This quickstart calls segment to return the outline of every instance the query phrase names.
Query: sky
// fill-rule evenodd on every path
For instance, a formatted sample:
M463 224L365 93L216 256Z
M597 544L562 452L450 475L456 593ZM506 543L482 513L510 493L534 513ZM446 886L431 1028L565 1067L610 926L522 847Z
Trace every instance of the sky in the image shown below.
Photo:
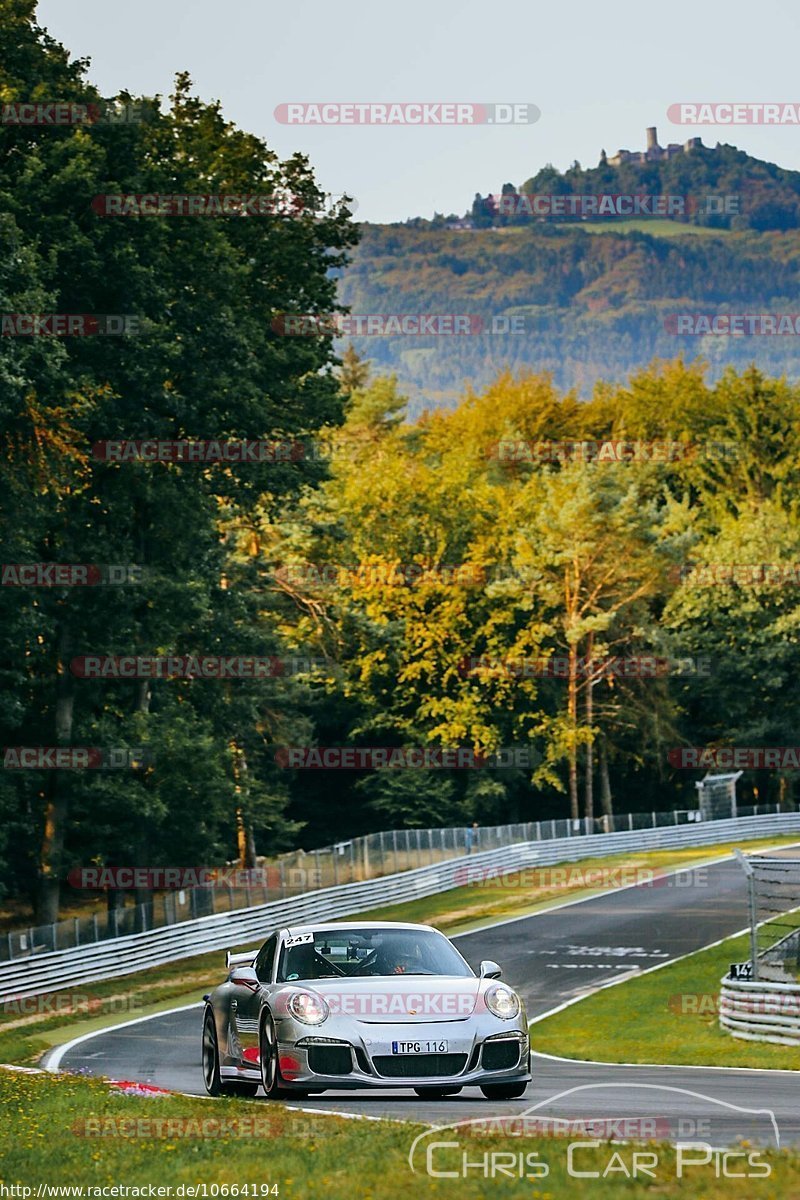
M102 93L169 94L176 72L188 70L202 99L219 99L228 118L264 139L283 159L298 150L308 155L322 190L354 196L357 220L387 222L467 211L476 192L498 192L505 181L519 185L549 161L562 170L575 161L595 166L601 150L644 149L646 126L657 125L660 144L700 135L707 146L726 141L759 158L800 171L800 125L681 126L667 120L668 106L683 102L793 102L800 105L797 60L800 7L795 0L728 0L721 6L682 0L659 6L619 0L604 5L578 0L555 4L538 0L449 0L408 0L400 6L381 1L347 5L311 0L278 6L269 0L242 0L226 5L217 0L139 0L134 4L99 5L95 0L39 0L38 21L76 57L91 57L90 77ZM289 103L378 102L438 102L534 104L542 114L534 124L441 126L289 125L275 119L276 106Z

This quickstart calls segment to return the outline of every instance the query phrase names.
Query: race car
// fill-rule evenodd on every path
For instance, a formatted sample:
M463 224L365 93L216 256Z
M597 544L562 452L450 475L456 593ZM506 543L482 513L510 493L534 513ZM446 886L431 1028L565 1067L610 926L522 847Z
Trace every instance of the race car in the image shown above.
M303 1097L330 1089L411 1088L426 1099L456 1095L464 1086L478 1086L487 1099L505 1100L522 1097L531 1078L528 1029L523 1003L512 989L500 981L501 968L489 959L481 962L478 977L446 936L429 926L387 922L322 922L273 931L257 952L227 954L228 978L204 999L202 1061L206 1089L213 1097L225 1092L255 1096L260 1085L268 1099Z

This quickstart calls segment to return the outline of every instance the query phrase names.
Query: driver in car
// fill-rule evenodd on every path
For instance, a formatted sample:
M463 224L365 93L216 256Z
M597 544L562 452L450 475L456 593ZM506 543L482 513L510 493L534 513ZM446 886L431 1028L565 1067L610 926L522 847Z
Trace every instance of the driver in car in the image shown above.
M382 974L396 974L415 973L418 968L419 962L416 943L392 939L389 944L382 952L380 958L380 969Z

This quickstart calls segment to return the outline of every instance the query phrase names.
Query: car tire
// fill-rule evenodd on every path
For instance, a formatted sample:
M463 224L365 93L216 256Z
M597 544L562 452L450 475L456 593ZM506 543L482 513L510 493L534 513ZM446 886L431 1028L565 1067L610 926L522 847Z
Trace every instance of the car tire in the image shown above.
M204 1013L202 1047L202 1068L207 1093L214 1098L221 1095L223 1090L220 1073L217 1032L215 1019L211 1008L207 1007Z
M448 1096L457 1096L461 1089L460 1087L418 1087L413 1089L421 1100L443 1100Z
M274 1022L270 1013L266 1012L261 1019L259 1040L262 1086L267 1099L286 1099L290 1094L283 1086L280 1074L277 1039Z
M259 1084L246 1081L222 1080L220 1069L217 1030L212 1008L207 1007L204 1015L202 1052L204 1080L208 1094L213 1097L224 1095L255 1098Z
M497 1100L507 1100L520 1098L525 1094L528 1085L526 1082L518 1083L501 1084L481 1085L480 1089L483 1095L486 1099Z

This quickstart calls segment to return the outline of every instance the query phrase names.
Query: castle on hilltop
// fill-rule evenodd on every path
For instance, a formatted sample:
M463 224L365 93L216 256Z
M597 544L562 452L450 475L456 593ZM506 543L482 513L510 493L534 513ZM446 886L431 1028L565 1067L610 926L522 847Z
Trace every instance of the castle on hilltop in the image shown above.
M605 150L601 154L601 165L606 162L610 165L616 167L629 163L644 163L665 161L684 153L688 153L702 146L702 140L698 137L689 138L684 144L676 143L670 143L666 147L662 147L658 144L656 127L648 127L646 131L647 139L647 147L645 151L638 151L632 152L626 149L620 149L613 157L606 159Z

